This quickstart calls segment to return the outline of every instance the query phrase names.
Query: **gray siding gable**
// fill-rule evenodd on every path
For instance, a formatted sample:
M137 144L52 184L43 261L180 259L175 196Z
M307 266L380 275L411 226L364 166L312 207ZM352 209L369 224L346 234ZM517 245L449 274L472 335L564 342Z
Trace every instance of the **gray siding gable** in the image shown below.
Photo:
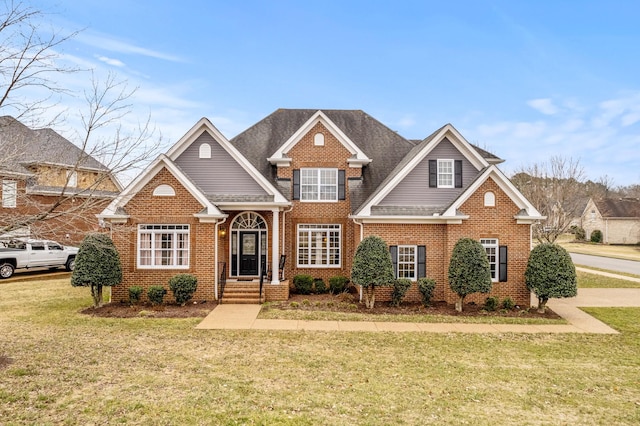
M220 195L241 195L246 196L269 195L259 184L208 132L204 131L201 135L194 140L178 157L174 162L207 196ZM199 150L202 143L207 143L211 148L211 158L199 158Z
M408 174L378 205L383 206L446 206L450 204L475 180L480 172L446 137L412 170ZM429 188L429 160L436 160L445 159L462 160L462 188Z

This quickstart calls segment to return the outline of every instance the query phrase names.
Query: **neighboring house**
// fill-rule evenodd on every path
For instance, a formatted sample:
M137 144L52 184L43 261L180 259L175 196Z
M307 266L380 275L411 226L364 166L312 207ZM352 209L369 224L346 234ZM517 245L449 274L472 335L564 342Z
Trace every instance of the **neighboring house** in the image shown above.
M30 236L36 238L57 240L66 243L79 243L87 231L96 229L96 214L101 212L115 197L122 189L117 181L110 173L109 169L56 132L49 128L33 130L11 117L4 116L0 118L0 148L2 155L0 162L0 177L2 181L2 203L0 207L0 228L26 218L28 223L31 219L61 200L61 195L71 196L55 210L66 213L55 219L38 220L6 234L4 238L15 236Z
M383 238L390 247L396 275L415 281L424 276L436 279L435 300L456 301L447 283L448 265L453 246L462 236L479 240L487 249L494 283L492 295L512 298L517 304L528 305L530 296L523 279L531 245L531 224L543 218L496 166L503 160L469 143L452 125L447 124L422 141L408 141L361 110L278 110L229 141L204 117L165 154L160 156L110 204L99 217L111 223L112 234L123 261L124 283L112 289L113 301L127 300L129 286L166 284L169 277L184 271L198 276L197 300L219 298L226 281L224 301L233 285L258 288L259 271L267 269L270 276L264 287L266 300L288 299L290 281L297 274L308 274L325 280L338 275L349 276L355 250L363 237L374 234ZM415 284L406 296L412 300L420 300ZM389 299L389 289L381 289L378 300ZM480 295L468 300L480 303L489 295Z
M601 230L603 237L603 242L609 244L636 244L640 243L640 200L637 198L610 198L598 199L590 198L581 217L581 225L585 232L587 240L591 239L591 235L594 230Z

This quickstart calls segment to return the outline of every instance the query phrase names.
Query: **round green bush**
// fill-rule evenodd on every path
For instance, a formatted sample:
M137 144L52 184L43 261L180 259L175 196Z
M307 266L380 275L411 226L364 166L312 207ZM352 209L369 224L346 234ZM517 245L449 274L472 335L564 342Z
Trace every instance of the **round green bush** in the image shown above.
M143 288L140 286L132 286L128 288L129 298L129 302L134 305L138 303L143 292Z
M594 243L602 243L603 239L603 236L602 231L601 231L597 229L591 232L590 241Z
M396 307L400 305L403 298L410 287L412 283L410 279L402 278L400 279L396 279L393 283L393 288L391 296L392 300L391 301L391 305Z
M293 282L296 293L305 295L311 293L313 288L314 280L312 276L304 274L299 274L294 277Z
M147 296L150 302L154 305L160 305L163 303L164 297L167 293L167 290L162 286L154 285L156 286L150 286L147 293Z
M347 277L341 276L334 276L329 279L329 291L333 294L337 294L346 291L349 280Z
M422 277L424 278L419 278L417 283L419 292L420 292L423 306L427 307L430 306L431 300L436 284L435 280L433 279Z
M191 274L184 273L175 275L169 279L169 287L172 292L173 293L177 303L183 306L190 300L191 300L197 288L197 278Z
M328 289L323 279L319 278L314 280L314 289L316 294L322 294L326 293Z

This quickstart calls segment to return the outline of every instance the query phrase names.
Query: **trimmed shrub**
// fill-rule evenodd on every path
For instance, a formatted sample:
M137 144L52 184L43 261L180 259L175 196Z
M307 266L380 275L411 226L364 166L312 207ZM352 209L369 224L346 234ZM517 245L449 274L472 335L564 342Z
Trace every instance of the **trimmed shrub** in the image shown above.
M480 292L487 293L491 290L492 284L490 268L487 256L486 251L479 241L469 238L460 238L455 245L451 257L448 272L449 283L451 288L458 296L458 300L456 303L456 311L462 312L464 299L469 294Z
M293 282L296 293L306 295L311 293L313 288L314 280L312 276L304 274L299 274L294 277Z
M192 298L197 288L197 279L193 274L182 273L173 276L169 280L169 287L172 292L173 293L177 303L183 306Z
M487 297L484 304L483 309L490 312L496 311L498 307L499 303L499 299L496 297Z
M75 287L80 286L90 287L95 308L103 305L103 286L117 286L122 280L122 270L118 251L110 237L106 234L94 233L96 234L88 234L83 240L79 248L78 254L75 258L75 266L71 278L71 285Z
M143 292L143 288L140 286L130 286L128 290L130 304L134 305L138 303Z
M602 243L603 239L603 236L602 231L601 231L597 229L591 232L590 241L594 243Z
M419 291L421 295L422 301L423 306L427 307L430 306L431 300L435 287L436 283L434 279L427 278L423 277L424 278L419 278L417 283Z
M576 225L573 225L570 230L574 235L576 240L580 241L584 241L586 238L586 234L585 229L581 227Z
M407 291L410 287L412 283L410 279L402 278L400 279L396 279L393 283L393 288L391 296L392 300L391 301L391 305L397 307L399 306Z
M331 294L336 294L345 292L347 290L347 286L349 282L349 278L342 276L334 276L329 279L329 290Z
M326 285L323 279L319 278L315 278L317 279L314 279L314 290L316 294L323 294L327 292L328 290Z
M515 305L514 301L509 297L508 297L503 300L501 305L503 309L510 310L514 309Z
M548 243L544 243L536 246L530 253L525 274L525 282L529 290L535 293L538 299L538 312L545 313L546 304L549 298L556 298L575 297L577 294L577 280L575 267L568 252L562 247L556 244Z
M147 294L149 301L154 305L160 305L163 303L164 297L167 293L167 290L163 286L155 285L149 287Z
M372 235L363 239L358 246L354 255L351 274L351 279L354 284L362 286L365 299L365 306L370 309L374 307L375 299L375 288L378 286L391 286L394 280L394 274L393 265L388 247L382 238Z

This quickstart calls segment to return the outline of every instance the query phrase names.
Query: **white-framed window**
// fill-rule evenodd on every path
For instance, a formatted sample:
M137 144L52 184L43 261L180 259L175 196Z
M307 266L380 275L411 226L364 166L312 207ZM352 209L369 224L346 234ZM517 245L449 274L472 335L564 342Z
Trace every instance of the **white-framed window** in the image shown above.
M323 133L316 133L314 136L314 145L317 146L324 146L325 142L325 138Z
M17 205L17 182L12 180L3 180L2 185L2 207L9 208L15 208Z
M212 156L211 146L210 145L206 143L202 143L199 147L199 158L202 159L210 159Z
M490 267L492 281L498 281L497 269L499 262L499 248L498 239L487 238L479 240L486 251Z
M78 179L78 175L76 170L68 170L66 173L67 183L67 187L72 188L76 188L77 186Z
M493 192L489 191L484 194L484 206L487 207L495 207L496 204L495 195Z
M437 159L437 186L440 188L454 188L454 159Z
M341 262L340 250L341 248L341 225L337 224L298 224L297 229L297 267L341 267Z
M189 225L151 224L147 224L138 226L138 248L137 263L139 268L144 269L187 269L189 265L190 246L189 248L190 234Z
M397 278L405 278L413 280L416 280L417 262L417 246L411 245L399 245L397 249Z
M300 199L303 201L337 201L338 197L338 169L333 169L321 168L315 169L309 168L300 170Z

